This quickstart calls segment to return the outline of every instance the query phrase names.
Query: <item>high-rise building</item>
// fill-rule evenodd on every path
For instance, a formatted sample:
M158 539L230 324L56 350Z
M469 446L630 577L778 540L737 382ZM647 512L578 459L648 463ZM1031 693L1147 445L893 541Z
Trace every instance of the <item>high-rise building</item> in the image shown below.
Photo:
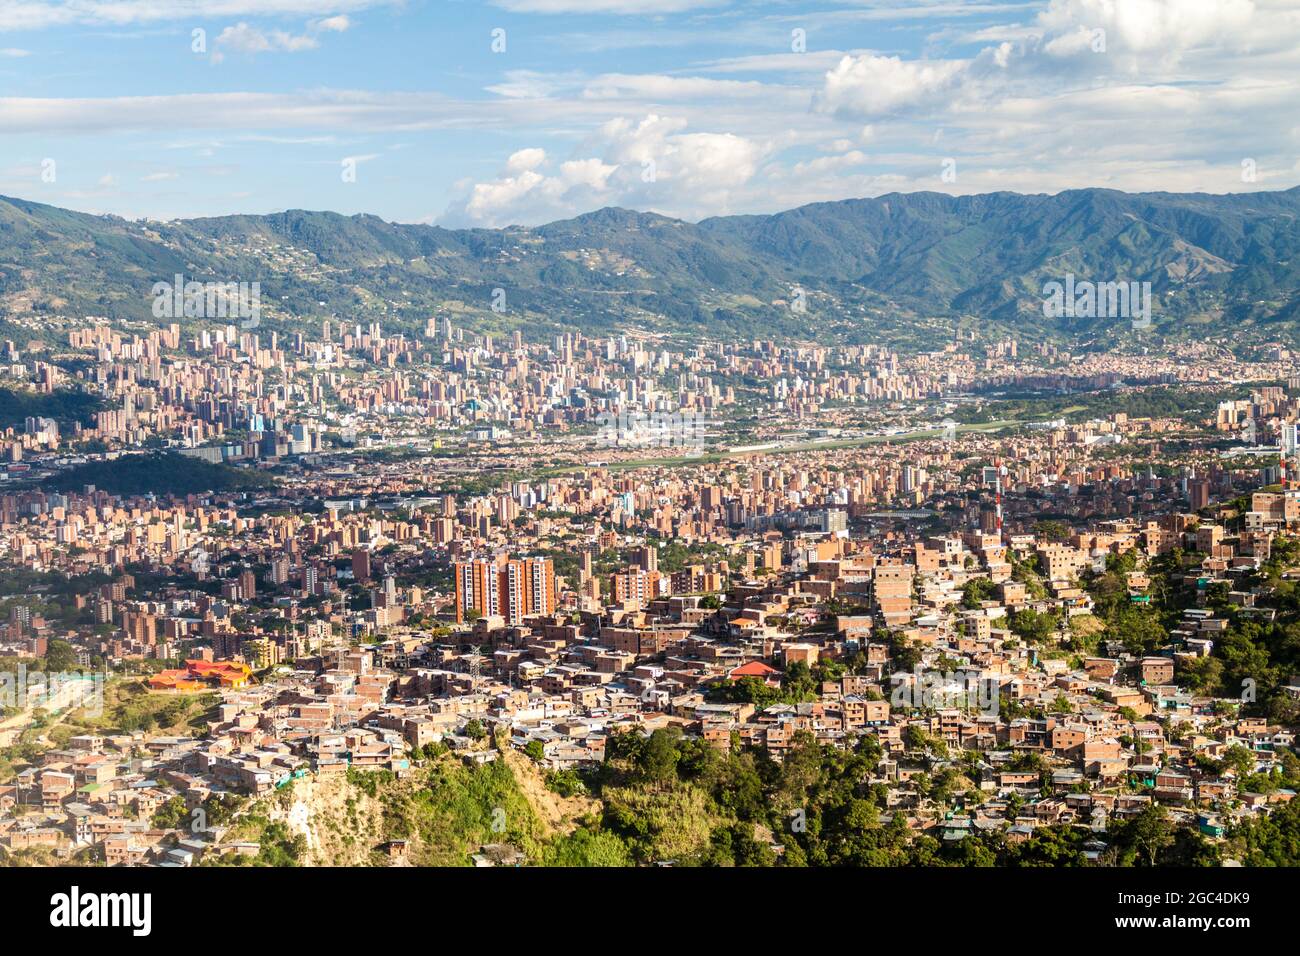
M351 561L353 576L357 582L368 582L371 577L371 568L370 551L363 549L358 549L352 553Z
M282 650L279 644L272 640L260 637L242 641L241 651L249 665L255 669L262 669L273 666L282 660Z
M641 548L635 550L633 559L639 568L646 571L658 571L658 550L652 545L647 545Z
M1284 456L1295 456L1300 448L1300 423L1294 422L1284 422L1281 426L1281 451Z
M657 570L649 571L638 568L630 568L621 573L616 573L610 576L610 589L614 604L626 607L644 608L653 600L665 592L664 585L668 583Z
M462 623L469 612L473 611L483 616L500 615L500 610L497 562L487 559L475 559L470 561L453 563L453 572L455 588L456 623Z
M556 602L553 562L545 558L504 559L494 558L455 562L452 566L456 592L455 601L457 622L461 624L472 610L482 616L501 616L510 624L519 624L528 616L554 613Z
M314 595L317 593L319 581L319 569L313 564L309 564L303 568L302 577L303 591L310 595Z
M394 607L397 603L397 595L396 582L395 578L391 573L384 577L382 594L384 607Z
M1192 510L1199 510L1209 506L1211 498L1211 483L1205 479L1197 479L1189 482L1188 493Z
M291 567L291 563L288 557L282 556L278 556L271 561L270 568L269 577L272 583L276 585L281 585L289 581Z

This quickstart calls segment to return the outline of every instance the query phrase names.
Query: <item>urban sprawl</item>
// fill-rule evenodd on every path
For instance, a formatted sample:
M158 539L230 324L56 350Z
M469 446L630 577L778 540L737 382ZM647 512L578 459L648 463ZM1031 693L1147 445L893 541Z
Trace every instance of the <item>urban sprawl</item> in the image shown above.
M309 329L51 320L46 337L2 347L0 384L16 410L0 434L0 861L89 865L723 863L1265 862L1300 778L1300 594L1299 358L1282 347L1203 342L1168 353L1077 352L962 335L937 350L904 355L879 346L680 341L646 334L482 334L437 316L419 334L330 320Z

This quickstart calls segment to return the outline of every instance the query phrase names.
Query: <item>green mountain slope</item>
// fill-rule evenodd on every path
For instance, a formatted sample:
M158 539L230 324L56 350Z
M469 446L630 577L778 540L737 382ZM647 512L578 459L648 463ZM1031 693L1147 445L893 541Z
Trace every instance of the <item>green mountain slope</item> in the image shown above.
M1130 326L1117 318L1043 318L1042 286L1072 272L1079 280L1151 282L1156 332L1171 337L1220 334L1292 339L1300 329L1300 188L1285 191L1220 195L1074 190L1052 196L997 193L960 197L921 192L809 205L773 215L712 218L696 224L612 207L536 228L454 230L324 212L292 211L155 223L87 215L27 201L0 198L0 320L22 324L52 314L151 319L152 285L182 272L187 279L260 282L265 317L288 328L330 317L419 331L432 314L448 314L459 324L484 329L575 327L594 332L631 329L715 335L895 340L932 329L932 320L987 322L990 328L1069 340ZM798 287L810 307L801 313L788 305Z

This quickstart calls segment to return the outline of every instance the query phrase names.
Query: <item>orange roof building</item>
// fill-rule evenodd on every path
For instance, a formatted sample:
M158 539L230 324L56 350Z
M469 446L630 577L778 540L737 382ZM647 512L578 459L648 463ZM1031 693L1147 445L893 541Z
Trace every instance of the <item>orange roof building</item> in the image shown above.
M733 668L727 672L727 677L733 680L738 680L744 677L758 677L771 686L779 686L781 672L760 661L751 661Z
M148 680L150 689L184 691L201 690L215 685L224 688L241 688L246 686L251 676L251 670L246 663L234 661L219 661L211 662L198 659L185 660L185 669L164 670Z
M159 690L186 691L202 690L206 686L203 682L192 678L189 671L185 669L163 670L146 681L150 689Z

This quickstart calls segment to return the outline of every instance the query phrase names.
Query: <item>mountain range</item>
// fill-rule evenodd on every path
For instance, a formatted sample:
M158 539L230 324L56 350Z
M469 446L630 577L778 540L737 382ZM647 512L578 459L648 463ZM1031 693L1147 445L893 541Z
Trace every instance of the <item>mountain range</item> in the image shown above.
M1132 326L1125 317L1043 316L1044 284L1052 281L1151 282L1153 335L1166 337L1292 340L1300 327L1300 191L1296 189L1221 195L1123 192L1089 188L1048 195L1001 192L958 197L926 192L813 204L775 214L717 217L694 223L612 207L537 227L461 230L304 210L159 222L87 214L0 196L0 321L31 333L46 315L90 315L154 321L152 287L181 274L188 280L259 282L263 316L290 329L332 317L418 332L436 314L478 330L576 328L595 333L632 329L691 336L926 343L934 330L956 327L1069 341L1104 340Z

